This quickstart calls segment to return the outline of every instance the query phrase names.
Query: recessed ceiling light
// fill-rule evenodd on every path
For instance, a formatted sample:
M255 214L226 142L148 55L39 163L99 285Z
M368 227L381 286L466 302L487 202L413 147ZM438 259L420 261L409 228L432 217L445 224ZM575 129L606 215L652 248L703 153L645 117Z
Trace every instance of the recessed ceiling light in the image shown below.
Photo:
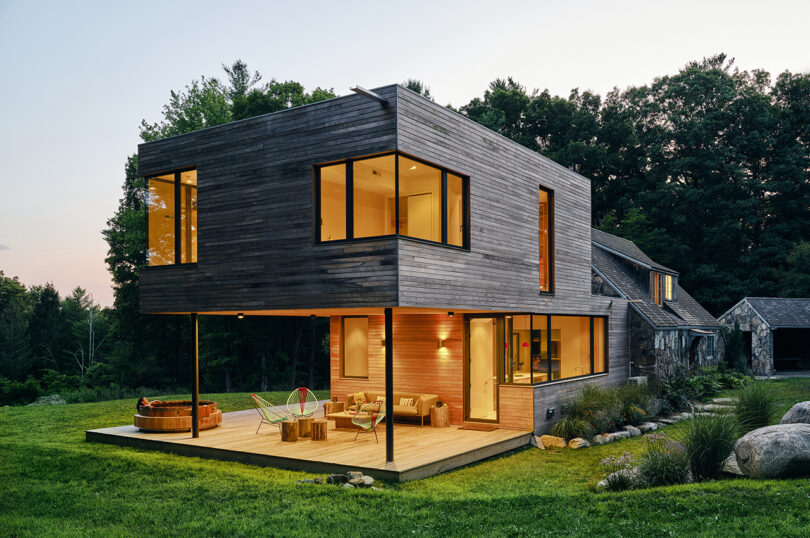
M415 170L417 168L416 165L412 165L409 169L410 170Z

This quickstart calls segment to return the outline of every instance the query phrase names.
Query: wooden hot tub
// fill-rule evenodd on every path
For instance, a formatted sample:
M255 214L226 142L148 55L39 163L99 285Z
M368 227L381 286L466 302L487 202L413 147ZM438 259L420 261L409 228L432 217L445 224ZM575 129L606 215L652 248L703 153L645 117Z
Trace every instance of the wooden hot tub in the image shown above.
M192 406L190 400L178 400L174 401L153 401L147 405L138 407L138 414L134 415L134 425L143 431L152 432L177 432L190 431L192 426ZM222 422L222 411L217 409L216 401L199 400L198 404L199 414L199 429L202 430L214 428Z

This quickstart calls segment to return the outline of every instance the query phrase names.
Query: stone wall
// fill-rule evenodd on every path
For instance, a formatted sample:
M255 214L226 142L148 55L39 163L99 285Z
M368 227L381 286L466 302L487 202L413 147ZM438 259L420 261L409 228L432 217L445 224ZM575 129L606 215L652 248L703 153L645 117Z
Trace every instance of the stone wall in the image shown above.
M592 276L591 291L593 295L598 295L612 297L620 297L620 296L611 285L606 282L601 276L594 271L592 271Z
M732 329L736 321L741 331L751 332L751 367L755 375L770 375L774 374L773 361L773 333L765 322L751 307L747 301L741 301L733 309L719 319L725 329Z
M634 365L631 375L654 375L665 379L671 377L679 368L688 369L690 348L696 340L694 366L697 370L702 367L716 365L724 359L724 343L718 330L714 336L715 343L713 356L709 357L707 336L697 335L688 329L655 329L634 310L630 308L629 323L629 337L630 357Z

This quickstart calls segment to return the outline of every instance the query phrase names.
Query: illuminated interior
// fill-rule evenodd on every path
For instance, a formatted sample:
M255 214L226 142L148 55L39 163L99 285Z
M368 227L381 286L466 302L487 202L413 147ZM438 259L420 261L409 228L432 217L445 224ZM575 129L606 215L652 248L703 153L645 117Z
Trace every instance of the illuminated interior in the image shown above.
M196 170L180 172L180 220L181 242L180 263L197 263L197 177Z
M442 175L440 169L400 156L399 161L399 233L403 235L438 242L442 241Z
M469 418L480 420L497 420L497 400L496 383L497 377L496 358L498 354L497 347L497 323L495 318L470 318L469 329L470 333L469 338L470 343L469 362Z
M590 330L591 316L571 316L515 315L507 317L505 326L507 336L504 346L506 350L503 373L503 382L514 384L540 383L604 372L607 368L606 333L605 318L593 317L593 371L591 367L591 335Z
M320 168L320 205L321 209L320 220L320 241L326 241L346 239L346 163L327 166Z
M148 248L147 252L148 264L152 266L175 264L175 230L174 226L175 204L175 193L174 174L148 178Z
M319 192L316 211L319 224L319 238L320 242L399 235L460 247L465 247L466 203L467 190L464 177L402 155L390 154L377 157L351 159L344 162L317 167L318 186Z
M449 245L464 246L464 181L462 177L451 173L447 173L447 241Z
M551 249L551 196L550 192L540 188L539 193L539 257L540 279L540 291L545 292L551 292L551 255L552 257Z
M665 297L666 300L673 300L673 277L670 275L665 275L664 278L665 287L664 285Z
M343 377L368 378L368 317L344 317L342 320L342 367Z
M392 235L396 233L396 216L394 204L395 194L395 155L353 161L353 205L354 209L353 222L354 238Z
M179 259L181 263L197 263L197 174L196 169L149 178L147 179L148 191L147 211L148 237L147 259L150 266L171 265ZM179 230L180 241L175 241ZM179 223L175 220L179 214Z
M658 305L662 305L661 286L661 273L652 271L651 274L651 295L654 302Z

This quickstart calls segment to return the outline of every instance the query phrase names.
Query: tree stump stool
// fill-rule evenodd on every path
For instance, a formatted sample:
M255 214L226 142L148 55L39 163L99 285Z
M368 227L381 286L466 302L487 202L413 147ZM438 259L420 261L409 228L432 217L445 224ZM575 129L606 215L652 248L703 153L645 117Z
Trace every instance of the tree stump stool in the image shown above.
M345 411L345 402L325 402L323 406L324 408L324 415L341 412Z
M445 405L441 407L430 407L430 425L433 427L441 428L450 426L450 411L449 406Z
M312 429L312 425L314 420L312 417L300 417L298 420L298 437L302 438L311 436Z
M327 440L327 430L328 420L317 420L312 423L311 439L314 441L323 441Z
M281 440L284 442L294 442L298 440L298 425L296 421L286 420L281 423Z

